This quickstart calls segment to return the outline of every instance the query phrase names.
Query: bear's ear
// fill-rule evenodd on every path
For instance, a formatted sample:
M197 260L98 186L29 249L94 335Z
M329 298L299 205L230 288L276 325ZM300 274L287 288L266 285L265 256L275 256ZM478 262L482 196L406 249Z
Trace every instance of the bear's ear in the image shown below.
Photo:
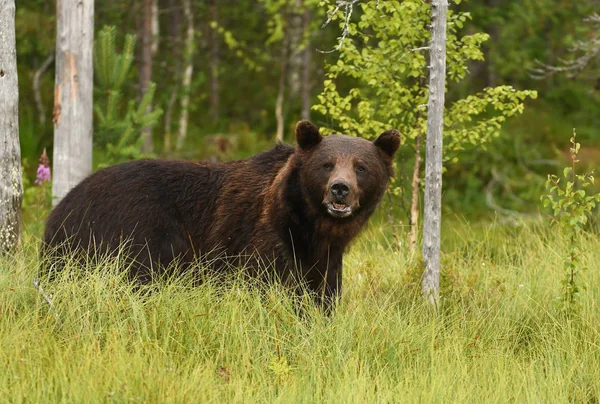
M298 144L301 149L306 150L311 149L322 141L322 136L319 132L316 126L309 122L305 120L298 122L296 126L296 139Z
M400 136L399 132L395 129L391 129L384 132L373 142L375 146L382 150L387 157L392 158L396 152L400 144Z

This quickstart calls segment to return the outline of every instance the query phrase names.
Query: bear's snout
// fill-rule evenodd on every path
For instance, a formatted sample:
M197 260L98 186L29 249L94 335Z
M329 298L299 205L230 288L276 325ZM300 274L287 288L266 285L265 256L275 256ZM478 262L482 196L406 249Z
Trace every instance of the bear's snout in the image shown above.
M347 197L350 192L350 186L348 182L343 180L339 180L331 183L330 191L334 198L337 202L341 202Z

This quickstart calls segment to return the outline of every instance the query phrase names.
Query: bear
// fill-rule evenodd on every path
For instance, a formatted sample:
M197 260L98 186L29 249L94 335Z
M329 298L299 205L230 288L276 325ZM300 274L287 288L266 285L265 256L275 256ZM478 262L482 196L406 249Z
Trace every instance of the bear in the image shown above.
M79 252L91 257L100 251L114 255L126 240L127 254L132 260L128 266L129 276L142 283L150 282L156 274L163 274L177 262L179 267L194 267L200 257L213 274L226 273L240 267L249 277L262 278L268 272L285 284L303 285L320 305L328 309L341 294L343 253L374 212L393 174L394 156L400 144L400 134L394 129L383 132L375 141L343 135L322 136L318 129L308 121L299 121L295 128L297 147L280 144L269 150L245 159L224 163L157 160L138 160L117 165L97 171L73 188L52 211L47 219L42 246L42 255L48 258L52 268L66 252Z

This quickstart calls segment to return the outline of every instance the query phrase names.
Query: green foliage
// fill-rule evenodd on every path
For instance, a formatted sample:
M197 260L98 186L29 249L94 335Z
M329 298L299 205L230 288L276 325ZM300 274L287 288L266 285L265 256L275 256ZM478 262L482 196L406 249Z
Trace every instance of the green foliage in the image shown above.
M124 117L122 113L123 105L121 89L127 78L132 63L135 44L135 35L126 35L122 53L116 53L116 28L112 26L105 26L99 33L94 45L94 63L96 83L96 89L99 94L94 107L97 125L94 139L97 146L107 148L107 159L101 164L105 166L142 157L141 146L143 139L140 135L143 129L154 126L162 114L162 109L156 108L150 111L147 109L152 102L156 89L156 83L151 83L137 106L135 100L130 100L126 103L127 107Z
M418 133L424 133L427 119L425 107L428 99L428 88L426 84L428 69L424 49L429 44L430 6L427 2L416 1L370 1L361 3L362 11L359 22L348 24L349 37L344 43L336 63L328 65L323 91L319 96L319 103L313 109L332 118L343 132L368 137L375 136L390 127L396 127L407 139L415 139ZM451 103L446 109L444 123L444 159L456 161L458 153L469 146L483 146L499 133L499 129L506 118L523 112L523 100L537 97L536 91L518 91L510 86L501 86L493 88L487 88L481 92ZM447 82L457 82L464 79L468 72L469 61L483 61L482 43L488 39L488 35L480 33L461 35L461 29L471 17L469 13L450 11L448 17L447 46ZM344 78L352 78L356 84L348 90L337 85Z
M561 300L568 313L572 313L577 307L580 288L576 278L583 267L580 260L581 252L578 243L582 232L593 210L600 201L600 193L587 193L586 189L594 185L594 178L592 173L582 174L576 174L576 165L579 161L578 156L580 144L576 142L576 134L575 129L570 140L571 144L570 153L573 164L563 170L565 185L560 184L561 179L555 175L549 175L546 184L547 193L541 197L544 207L550 207L553 213L551 222L556 225L568 235L568 255L564 261L565 277L562 283L563 290Z

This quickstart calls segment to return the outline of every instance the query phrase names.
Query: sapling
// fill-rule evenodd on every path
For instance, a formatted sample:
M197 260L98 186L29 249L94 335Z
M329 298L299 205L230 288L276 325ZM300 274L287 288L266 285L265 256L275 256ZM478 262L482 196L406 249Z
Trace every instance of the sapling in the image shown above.
M577 279L578 272L585 269L580 260L581 252L577 242L592 212L600 198L600 194L586 189L594 184L593 172L582 174L576 174L580 144L576 142L576 132L574 128L570 149L571 165L563 168L564 186L558 175L549 175L546 184L547 194L541 196L544 207L552 208L552 225L557 226L567 235L568 243L568 254L564 261L565 277L561 283L561 301L567 313L572 313L578 309L578 297L580 289Z

